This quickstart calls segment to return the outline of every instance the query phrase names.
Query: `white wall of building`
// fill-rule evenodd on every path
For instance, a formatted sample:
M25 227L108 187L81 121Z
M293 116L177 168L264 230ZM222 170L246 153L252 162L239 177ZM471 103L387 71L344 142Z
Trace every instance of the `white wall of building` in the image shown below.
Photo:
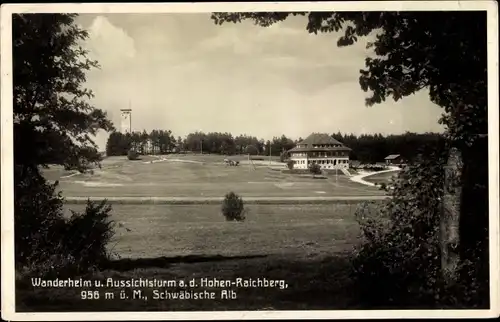
M319 164L320 168L325 170L332 169L349 168L349 158L340 158L336 157L324 158L325 157L319 158L311 158L305 159L307 158L292 157L291 160L294 161L294 169L309 169L308 163L315 163Z

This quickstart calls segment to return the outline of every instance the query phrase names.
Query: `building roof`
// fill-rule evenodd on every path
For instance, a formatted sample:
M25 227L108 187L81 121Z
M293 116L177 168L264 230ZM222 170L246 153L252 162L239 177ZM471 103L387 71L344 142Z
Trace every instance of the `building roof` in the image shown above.
M312 133L306 138L297 144L301 145L304 144L310 145L317 144L333 144L342 145L342 143L336 140L329 135L324 133Z
M351 151L351 149L345 146L340 142L327 134L321 133L312 133L306 138L298 143L297 142L297 146L287 152L303 152L316 151L320 152L327 151ZM340 145L337 147L333 147L313 148L312 145ZM306 147L297 147L302 145L306 145Z
M320 148L311 148L313 147L305 148L300 148L296 147L289 150L287 151L290 152L311 152L315 151L319 152L330 151L349 151L353 150L345 146L341 146L341 147Z
M387 160L393 160L401 156L399 155L401 154L392 154L388 156L384 159Z

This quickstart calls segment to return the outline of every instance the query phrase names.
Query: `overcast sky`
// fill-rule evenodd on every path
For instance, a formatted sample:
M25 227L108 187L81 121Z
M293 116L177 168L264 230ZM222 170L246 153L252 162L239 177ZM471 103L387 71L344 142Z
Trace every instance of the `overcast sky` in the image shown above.
M396 103L391 100L372 107L365 107L364 100L367 95L359 87L359 70L364 67L364 59L370 53L365 49L366 39L350 47L340 48L336 46L337 34L313 35L305 31L306 17L296 17L268 28L257 27L251 23L215 25L208 14L191 14L132 14L96 15L82 14L76 21L89 31L90 38L85 42L91 57L99 61L101 69L88 73L87 86L95 92L94 105L106 111L116 126L120 125L120 109L132 105L133 130L171 129L176 136L183 136L196 130L205 131L231 132L235 135L244 133L266 139L283 134L293 138L304 137L313 132L388 133L443 131L437 122L442 110L431 102L425 90ZM107 135L99 135L97 142L103 148Z

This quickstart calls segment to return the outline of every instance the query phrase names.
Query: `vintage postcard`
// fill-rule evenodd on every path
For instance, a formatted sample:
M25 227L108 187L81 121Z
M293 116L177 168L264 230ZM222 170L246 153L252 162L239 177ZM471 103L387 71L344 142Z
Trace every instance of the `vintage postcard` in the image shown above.
M493 1L346 1L332 2L97 4L8 4L1 7L1 99L2 319L49 321L57 320L320 319L447 317L495 317L499 316L498 107L498 5Z

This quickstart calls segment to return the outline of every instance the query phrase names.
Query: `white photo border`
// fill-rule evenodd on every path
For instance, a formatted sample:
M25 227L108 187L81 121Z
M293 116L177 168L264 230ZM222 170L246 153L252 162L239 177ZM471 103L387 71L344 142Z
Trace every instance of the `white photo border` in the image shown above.
M1 184L1 227L2 319L19 321L122 320L174 320L279 319L342 319L365 318L369 319L392 318L443 318L498 317L499 313L499 195L498 191L499 179L499 148L498 60L498 4L494 1L343 1L339 2L253 2L239 3L232 2L202 3L132 3L38 4L2 4L1 9ZM13 91L12 68L12 13L190 13L213 12L253 12L279 11L487 11L488 95L489 184L490 310L401 310L273 311L137 312L79 312L57 313L17 313L15 307L14 232L13 197L13 106L12 95Z

